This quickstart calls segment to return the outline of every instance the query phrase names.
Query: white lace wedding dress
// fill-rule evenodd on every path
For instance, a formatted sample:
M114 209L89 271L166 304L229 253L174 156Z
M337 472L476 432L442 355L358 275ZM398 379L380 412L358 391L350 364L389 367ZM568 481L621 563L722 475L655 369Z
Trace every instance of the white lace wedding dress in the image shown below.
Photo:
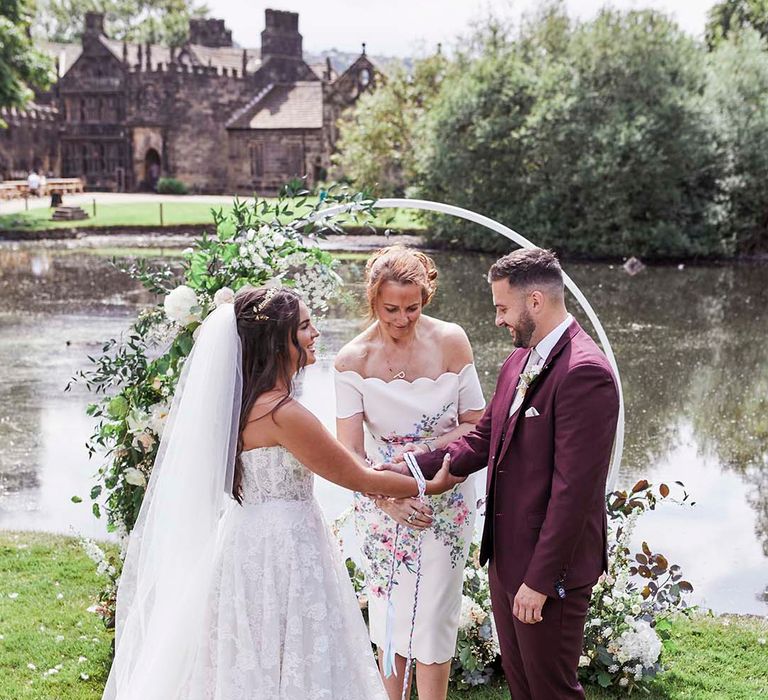
M337 544L313 496L313 474L282 447L252 449L242 453L244 506L230 508L220 527L218 552L206 613L205 632L199 646L193 674L179 696L185 700L386 700L360 610Z

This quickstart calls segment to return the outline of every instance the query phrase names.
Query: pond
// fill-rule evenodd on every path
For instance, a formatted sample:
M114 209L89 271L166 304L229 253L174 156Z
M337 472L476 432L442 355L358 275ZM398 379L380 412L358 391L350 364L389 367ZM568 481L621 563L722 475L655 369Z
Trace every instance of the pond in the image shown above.
M619 265L578 263L565 266L597 311L613 344L624 386L627 420L626 448L618 485L627 488L643 477L655 483L682 481L696 505L665 504L639 521L635 536L680 565L695 587L694 601L717 611L768 615L768 343L768 270L765 266L654 267L629 277ZM83 411L92 398L80 385L65 393L67 381L107 339L126 329L139 307L154 300L110 264L111 256L128 257L139 252L157 257L169 251L136 251L136 242L120 236L104 243L1 244L0 249L0 445L0 528L42 530L105 537L105 524L91 515L88 495L98 461L89 461L85 446L92 424ZM508 335L495 328L485 273L493 258L488 255L437 253L441 284L430 313L461 324L470 336L487 398L491 395L498 368L510 350ZM332 429L333 419L331 368L335 352L361 328L359 304L364 256L348 256L342 269L351 295L322 322L321 361L307 372L299 389L300 397ZM316 493L329 520L351 503L348 492L318 479ZM71 503L72 495L82 496L83 504Z

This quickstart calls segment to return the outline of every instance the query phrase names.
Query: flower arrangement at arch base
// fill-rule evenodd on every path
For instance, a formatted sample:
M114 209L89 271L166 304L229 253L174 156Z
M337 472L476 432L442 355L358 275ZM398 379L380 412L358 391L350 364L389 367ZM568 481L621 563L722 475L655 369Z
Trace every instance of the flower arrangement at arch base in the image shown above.
M97 572L106 581L96 609L109 627L113 626L118 585L129 534L137 518L178 379L202 321L216 306L233 301L236 291L247 286L288 286L297 290L314 313L323 315L343 284L335 269L338 262L317 243L328 231L341 232L345 222L372 227L374 200L363 192L352 193L332 188L322 192L318 200L310 201L307 192L297 183L285 188L277 200L236 201L230 215L213 212L217 233L200 237L184 252L182 265L132 263L120 268L157 297L157 304L142 311L123 337L104 342L99 356L89 358L92 367L75 375L72 382L81 382L100 399L88 406L88 414L96 419L96 427L88 443L89 455L103 460L90 493L93 514L100 518L105 510L108 530L116 534L121 545L119 554L108 554L92 540L83 540L84 549L97 565ZM321 211L334 205L347 205L347 211L330 218Z
M653 552L644 541L640 552L632 554L629 546L638 518L664 501L692 505L682 484L677 482L682 497L676 499L667 485L661 483L657 489L642 479L631 490L612 492L606 500L609 523L609 570L594 587L585 627L584 646L579 665L579 675L584 682L631 693L637 690L647 690L651 680L663 671L664 648L673 644L671 636L671 619L677 615L691 613L687 598L694 588L683 578L680 566L670 564L662 554ZM479 565L479 545L473 541L465 568L457 646L451 668L451 684L460 689L502 681L498 639L492 612L487 572ZM365 615L368 599L363 571L347 558L347 566ZM345 513L334 523L334 531L338 534L351 513Z

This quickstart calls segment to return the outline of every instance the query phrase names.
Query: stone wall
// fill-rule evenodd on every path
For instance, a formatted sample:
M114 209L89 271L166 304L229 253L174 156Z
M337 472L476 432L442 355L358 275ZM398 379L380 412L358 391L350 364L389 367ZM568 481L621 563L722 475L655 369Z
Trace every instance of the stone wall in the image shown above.
M33 105L25 110L5 109L0 111L0 117L8 125L6 129L0 128L0 179L25 179L32 169L41 174L50 175L59 175L58 123L56 111L47 106Z
M318 178L319 172L326 160L325 140L322 129L296 130L230 130L228 142L229 167L227 184L229 192L241 194L275 195L291 178L307 176L307 185L312 186Z

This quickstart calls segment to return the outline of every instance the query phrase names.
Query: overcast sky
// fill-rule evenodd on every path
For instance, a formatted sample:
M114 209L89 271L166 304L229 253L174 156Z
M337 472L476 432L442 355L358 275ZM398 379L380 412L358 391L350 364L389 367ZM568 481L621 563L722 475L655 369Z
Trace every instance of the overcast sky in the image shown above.
M311 52L335 48L345 51L359 51L361 42L366 41L372 54L399 56L423 54L427 50L431 51L438 42L448 45L474 20L490 13L516 18L538 5L537 0L273 0L266 2L250 0L206 0L211 16L222 18L233 32L233 39L242 46L260 47L260 34L264 26L264 9L269 8L298 12L300 30L304 38L304 50ZM670 13L687 32L702 37L708 8L714 4L714 0L566 0L565 5L572 16L585 19L592 17L602 7L608 5L621 9L653 8Z

